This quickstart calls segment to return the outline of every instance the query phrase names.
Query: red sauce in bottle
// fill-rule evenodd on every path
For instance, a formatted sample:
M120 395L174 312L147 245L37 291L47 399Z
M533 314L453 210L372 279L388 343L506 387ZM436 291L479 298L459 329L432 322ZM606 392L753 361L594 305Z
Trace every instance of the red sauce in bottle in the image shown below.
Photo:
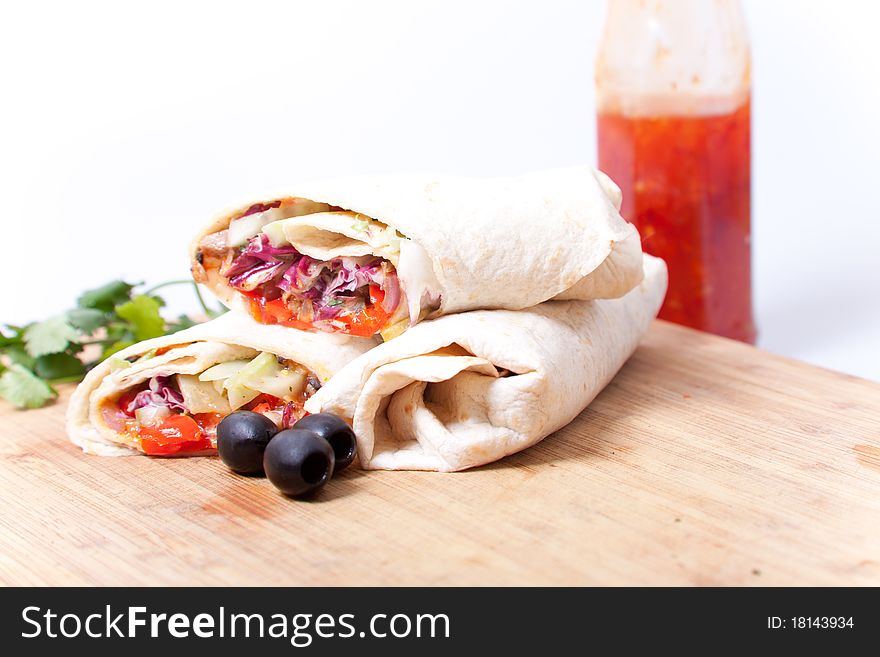
M599 167L623 189L622 215L639 227L645 252L661 257L668 263L670 279L669 288L660 318L750 343L755 341L751 302L750 197L750 103L748 99L731 113L717 115L633 117L604 113L598 115Z

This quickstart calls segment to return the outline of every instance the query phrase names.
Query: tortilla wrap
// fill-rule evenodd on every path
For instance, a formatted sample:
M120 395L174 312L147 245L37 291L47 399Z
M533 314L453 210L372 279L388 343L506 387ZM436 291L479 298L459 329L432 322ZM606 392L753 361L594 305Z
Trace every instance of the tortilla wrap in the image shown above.
M644 255L644 281L621 299L589 301L551 301L524 311L474 311L423 322L396 339L379 346L350 363L304 405L308 412L329 411L351 420L357 437L360 464L367 469L456 471L485 464L529 447L570 422L590 403L629 358L660 308L667 286L667 270L663 260Z
M229 307L255 312L241 288L233 289L223 272L230 273L232 245L244 243L227 229L258 207L284 199L284 207L275 209L258 231L274 245L292 246L300 253L324 262L341 256L382 258L394 265L401 290L401 302L384 327L397 326L386 338L393 337L422 319L477 309L524 309L551 299L619 298L639 283L642 276L640 240L636 229L619 215L621 191L605 174L587 167L571 167L511 177L487 178L411 175L365 177L308 182L288 188L283 194L223 214L198 234L191 246L193 276ZM315 325L322 330L346 330L335 326Z
M216 364L242 358L250 358L261 352L267 352L297 363L312 373L323 383L346 364L375 345L376 341L326 333L308 332L276 326L259 325L244 314L226 313L221 317L173 334L141 342L114 355L91 370L73 393L67 409L67 430L70 440L88 453L110 456L140 454L138 450L126 444L125 438L109 426L100 412L102 403L117 398L123 391L158 376L181 374L196 375ZM173 347L156 356L150 352ZM133 359L139 359L129 365L124 364Z

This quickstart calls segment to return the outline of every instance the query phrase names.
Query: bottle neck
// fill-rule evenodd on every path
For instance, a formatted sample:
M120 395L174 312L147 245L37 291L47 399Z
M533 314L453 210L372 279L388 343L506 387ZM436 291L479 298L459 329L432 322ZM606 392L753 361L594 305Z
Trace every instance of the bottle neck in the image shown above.
M749 46L745 22L738 0L676 0L672 2L645 2L641 0L610 0L605 26L596 63L596 85L599 112L630 116L727 114L747 101L751 87Z

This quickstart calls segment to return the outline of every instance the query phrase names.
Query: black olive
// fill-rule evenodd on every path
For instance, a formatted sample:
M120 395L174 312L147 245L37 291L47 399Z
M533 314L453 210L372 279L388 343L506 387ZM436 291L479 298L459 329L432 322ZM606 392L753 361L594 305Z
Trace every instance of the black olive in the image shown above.
M292 496L300 496L320 489L333 475L335 460L334 453L329 443L314 432L295 429L288 429L280 432L272 439L265 451L263 459L263 466L269 481L285 494Z
M339 417L330 413L319 413L312 415L307 415L294 424L292 428L306 430L313 432L325 439L333 449L335 457L335 472L339 472L350 464L355 458L357 451L357 446L355 434L349 425Z
M274 423L264 415L250 411L236 411L224 418L217 426L217 446L220 459L232 470L241 474L261 474L263 470L263 453L272 438L279 431Z

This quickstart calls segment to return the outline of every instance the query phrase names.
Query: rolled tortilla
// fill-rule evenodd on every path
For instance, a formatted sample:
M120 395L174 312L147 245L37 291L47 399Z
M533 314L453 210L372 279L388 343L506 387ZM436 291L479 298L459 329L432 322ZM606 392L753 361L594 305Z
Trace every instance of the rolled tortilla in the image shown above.
M67 429L70 440L86 452L107 456L142 454L139 442L131 433L114 428L103 411L107 404L113 404L126 390L136 390L155 378L181 374L194 377L220 363L249 361L262 353L271 354L291 365L296 365L304 383L307 376L316 379L296 392L301 398L328 380L339 369L375 345L377 341L323 333L299 331L283 327L259 325L244 314L227 313L221 317L177 333L141 342L122 351L95 367L79 385L70 399L67 411ZM217 411L219 415L231 412L230 408Z
M500 178L477 178L400 175L329 180L296 185L285 194L223 214L198 234L191 247L193 275L229 307L243 309L264 322L367 335L379 332L388 340L422 319L476 309L524 309L550 299L618 298L638 284L642 276L640 239L636 230L619 215L620 190L606 175L585 166ZM339 286L338 267L376 271L377 263L388 263L376 278L382 302L366 297L366 285L361 281L361 305L381 307L383 312L351 322L338 320L361 310L340 308L339 299L296 287L314 285L315 272L281 278L286 266L266 254L269 247L290 249L326 266L322 290ZM293 317L280 317L277 297L282 297L284 313L292 307ZM250 249L254 257L235 260L241 249ZM275 300L270 311L260 304L267 299ZM344 267L338 264L343 256L350 259ZM280 258L296 258L287 251Z
M551 301L524 311L474 311L423 322L400 337L379 346L349 364L305 404L307 412L329 411L350 419L356 432L361 465L368 469L456 471L485 464L529 447L570 422L593 400L631 355L661 306L668 280L664 261L644 255L644 281L621 299L589 301Z

